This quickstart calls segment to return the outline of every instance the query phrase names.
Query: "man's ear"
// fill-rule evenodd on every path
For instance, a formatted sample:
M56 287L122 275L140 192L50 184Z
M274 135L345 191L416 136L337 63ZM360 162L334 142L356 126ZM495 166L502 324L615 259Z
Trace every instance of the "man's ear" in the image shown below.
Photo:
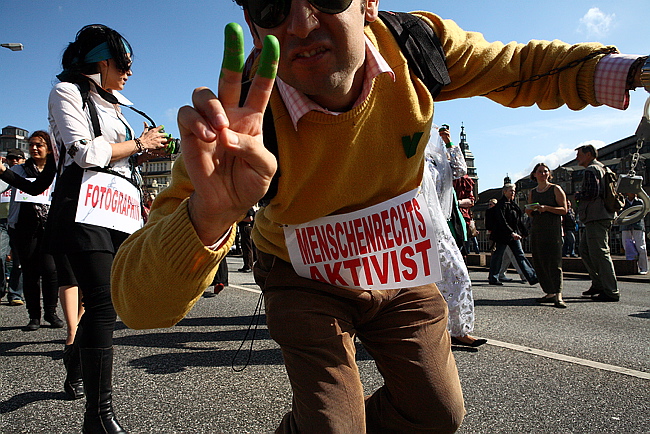
M374 21L378 19L379 5L379 0L366 0L365 17L365 21L369 23Z
M254 45L257 49L262 49L263 44L256 27L255 26L255 25L250 18L249 14L247 10L244 10L244 12L245 20L249 28L249 30L253 39Z

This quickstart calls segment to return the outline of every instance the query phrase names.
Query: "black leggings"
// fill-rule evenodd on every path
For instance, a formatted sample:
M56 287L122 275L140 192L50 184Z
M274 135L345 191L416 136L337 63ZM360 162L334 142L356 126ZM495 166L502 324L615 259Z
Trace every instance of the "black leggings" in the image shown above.
M85 311L81 319L76 339L81 348L107 348L113 345L113 333L117 316L111 300L110 277L114 253L98 251L66 253L82 294L82 300Z

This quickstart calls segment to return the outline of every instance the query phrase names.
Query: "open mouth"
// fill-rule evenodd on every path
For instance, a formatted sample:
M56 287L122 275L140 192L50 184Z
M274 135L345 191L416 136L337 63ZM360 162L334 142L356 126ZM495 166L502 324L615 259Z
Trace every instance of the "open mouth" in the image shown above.
M318 47L318 48L308 51L304 51L296 54L296 58L300 59L303 58L303 59L310 58L326 51L327 50L323 47Z

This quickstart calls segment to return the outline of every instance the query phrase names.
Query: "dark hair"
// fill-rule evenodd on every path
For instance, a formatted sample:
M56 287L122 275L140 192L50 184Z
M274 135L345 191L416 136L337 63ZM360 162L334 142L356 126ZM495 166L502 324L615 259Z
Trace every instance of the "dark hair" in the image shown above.
M598 157L598 153L594 146L590 144L588 145L584 145L577 148L576 149L577 151L581 151L583 153L587 153L592 154L593 158L597 158Z
M28 140L33 138L36 137L42 138L45 142L49 151L52 152L52 146L51 137L48 132L42 130L39 130L35 131L30 135Z
M77 82L81 79L80 75L89 75L98 72L97 62L87 63L83 60L92 49L105 42L108 44L109 50L115 63L117 68L122 71L127 71L130 69L133 52L129 43L116 31L104 25L98 24L94 24L85 26L77 32L74 42L69 43L62 56L62 63L63 72L56 77L61 81ZM131 53L131 58L126 54Z
M549 180L552 179L552 172L551 170L545 163L541 162L536 164L530 174L530 179L534 181L536 181L536 179L534 175L540 166L541 167L546 167L549 171Z

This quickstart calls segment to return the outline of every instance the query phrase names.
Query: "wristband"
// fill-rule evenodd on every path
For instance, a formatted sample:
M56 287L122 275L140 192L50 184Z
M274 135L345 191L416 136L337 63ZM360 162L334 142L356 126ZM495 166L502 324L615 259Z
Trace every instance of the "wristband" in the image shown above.
M139 138L135 138L134 141L135 141L138 152L142 153L142 152L146 151L145 150L144 146Z
M446 147L448 148L452 148L450 147L454 146L454 143L450 141L447 145L446 143Z
M644 87L647 92L650 92L650 56L646 56L641 67L641 71L640 78L642 86Z

